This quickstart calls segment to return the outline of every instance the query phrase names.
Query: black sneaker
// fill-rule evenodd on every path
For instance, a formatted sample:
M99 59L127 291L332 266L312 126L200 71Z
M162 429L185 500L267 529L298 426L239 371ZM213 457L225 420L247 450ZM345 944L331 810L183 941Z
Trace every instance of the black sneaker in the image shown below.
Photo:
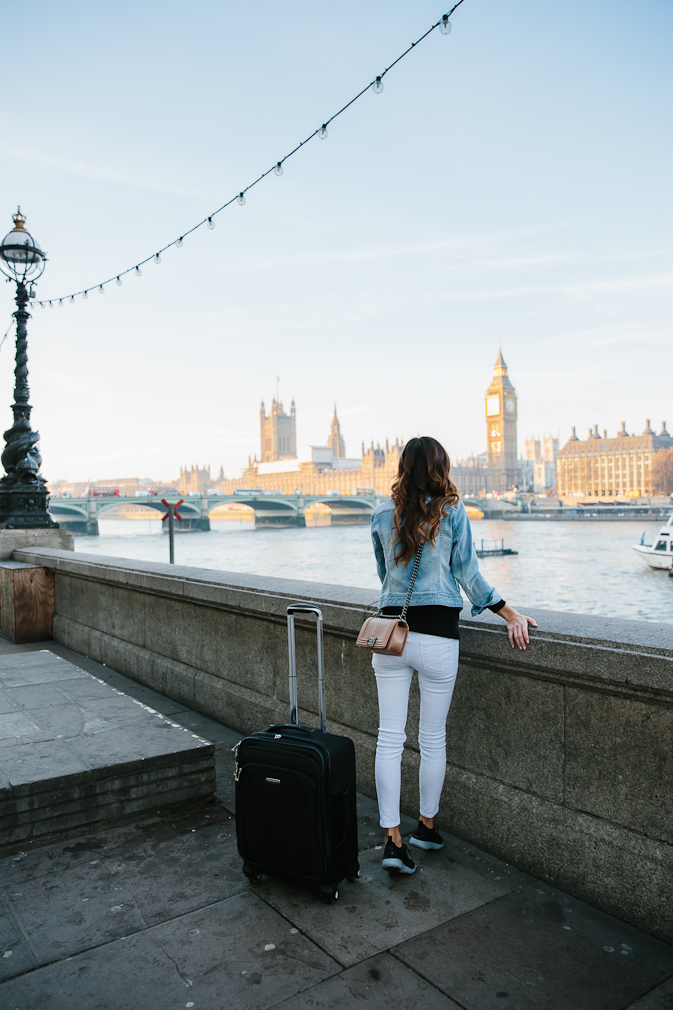
M419 820L417 829L414 832L409 840L411 845L427 850L438 850L444 848L444 841L436 828L428 828L423 822Z
M405 874L413 874L417 868L404 843L400 848L396 847L391 838L388 838L385 846L382 867L391 872L397 872Z

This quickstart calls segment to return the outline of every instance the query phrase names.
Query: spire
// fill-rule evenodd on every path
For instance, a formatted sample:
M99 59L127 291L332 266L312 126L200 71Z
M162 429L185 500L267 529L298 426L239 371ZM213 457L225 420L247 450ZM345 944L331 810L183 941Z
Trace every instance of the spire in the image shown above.
M346 454L344 441L340 429L340 425L337 414L336 402L334 405L334 412L328 441L328 445L333 449L333 458L344 458Z
M502 352L501 346L499 346L499 352L494 367L494 376L502 376L507 375L507 367L503 357Z

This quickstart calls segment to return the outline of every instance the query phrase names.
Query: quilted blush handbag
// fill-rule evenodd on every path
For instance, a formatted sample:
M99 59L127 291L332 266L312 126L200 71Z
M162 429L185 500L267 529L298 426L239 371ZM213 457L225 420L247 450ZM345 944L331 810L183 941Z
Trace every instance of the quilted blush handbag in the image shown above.
M409 631L406 617L419 567L424 544L422 542L417 550L411 575L407 595L400 616L383 615L380 610L374 615L366 619L361 629L356 642L357 646L368 649L375 653L386 655L401 656L405 647Z

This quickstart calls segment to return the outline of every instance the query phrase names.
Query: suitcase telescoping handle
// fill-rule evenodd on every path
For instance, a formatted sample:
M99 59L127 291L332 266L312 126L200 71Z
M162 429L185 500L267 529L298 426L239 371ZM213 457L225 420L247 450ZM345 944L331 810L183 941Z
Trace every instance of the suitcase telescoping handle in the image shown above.
M291 605L287 608L289 663L290 722L295 725L299 724L298 717L297 680L294 618L296 614L315 614L317 618L318 683L319 718L321 731L326 733L325 708L326 710L325 696L324 660L323 649L323 619L321 610L316 606L300 603Z

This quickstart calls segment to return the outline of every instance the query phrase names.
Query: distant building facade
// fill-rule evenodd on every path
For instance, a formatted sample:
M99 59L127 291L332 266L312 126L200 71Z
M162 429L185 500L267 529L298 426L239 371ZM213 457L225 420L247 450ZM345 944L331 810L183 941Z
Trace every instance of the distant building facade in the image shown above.
M273 400L271 414L267 417L262 404L262 459L250 459L248 466L237 480L218 480L217 485L224 493L232 493L235 488L257 488L285 493L324 494L334 490L349 495L368 490L388 495L397 472L399 457L404 444L397 441L391 445L386 441L384 449L372 442L367 450L363 443L361 457L348 458L335 405L327 445L321 446L303 445L289 457L285 453L286 445L296 446L296 408L293 400L290 415L284 415L282 404ZM275 427L268 424L275 418Z
M147 481L137 477L126 478L104 479L95 481L77 482L70 482L63 480L58 480L49 486L50 492L56 496L86 497L90 491L95 489L106 490L118 489L121 496L133 496L141 489L143 489Z
M557 473L557 494L562 497L621 497L628 498L650 496L654 493L651 471L652 460L658 450L673 448L673 441L663 421L661 433L655 434L648 419L644 433L640 435L629 435L623 421L621 430L615 438L608 438L606 431L600 436L597 424L585 440L579 440L574 427L569 441L559 452L556 463Z
M198 492L203 493L213 486L210 470L210 465L199 468L196 464L189 468L185 467L180 467L180 476L177 485L178 491L182 494L188 494L191 492Z
M473 456L454 465L452 464L450 472L451 479L464 497L480 497L489 492L489 473L486 453L481 456Z
M549 437L526 439L524 445L524 455L519 464L520 472L520 490L543 494L556 488L556 461L559 451L559 440L549 435Z
M260 413L261 459L251 458L238 480L217 479L216 486L227 494L238 488L255 488L286 493L322 494L332 491L350 495L362 489L389 495L398 471L399 458L405 442L398 439L393 443L362 445L361 456L348 458L335 404L327 446L296 446L296 407L293 399L289 415L285 414L282 402L273 399L268 416L262 400ZM493 369L493 378L486 395L487 452L452 465L450 476L464 497L478 497L494 492L502 493L518 487L517 436L517 400L515 390L509 378L506 364L500 350ZM555 442L551 451L557 451Z
M293 458L297 456L296 435L296 410L293 398L289 415L284 413L283 404L275 399L272 400L270 415L266 415L264 402L262 401L260 411L261 443L261 462L269 462Z

